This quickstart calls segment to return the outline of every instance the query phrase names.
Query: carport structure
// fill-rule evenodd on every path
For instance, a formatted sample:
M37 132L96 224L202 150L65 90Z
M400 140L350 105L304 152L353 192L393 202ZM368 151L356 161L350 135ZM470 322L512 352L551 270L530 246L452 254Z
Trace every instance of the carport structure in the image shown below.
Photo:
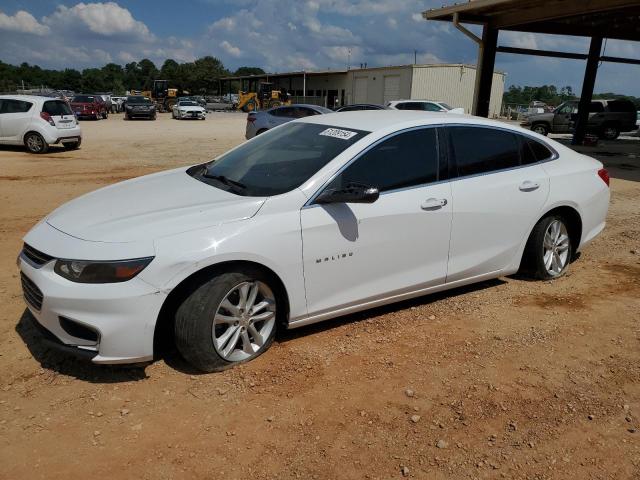
M470 0L466 2L423 12L423 17L428 20L448 21L479 44L478 67L474 96L474 115L488 117L492 77L497 52L586 60L586 65L573 142L581 145L586 132L589 106L592 98L599 62L611 62L640 65L640 59L621 58L601 55L603 39L610 39L640 41L640 2L627 0ZM591 41L588 54L583 54L498 46L498 35L500 30L590 37ZM481 38L464 27L462 23L482 25L483 30Z

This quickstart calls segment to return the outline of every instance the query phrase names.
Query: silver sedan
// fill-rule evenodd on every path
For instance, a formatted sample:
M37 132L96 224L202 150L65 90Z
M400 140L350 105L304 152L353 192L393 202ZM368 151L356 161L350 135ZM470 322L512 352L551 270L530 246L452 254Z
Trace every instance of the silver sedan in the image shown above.
M272 128L296 119L322 114L333 113L330 109L321 106L306 104L295 104L292 105L277 107L267 110L255 112L250 112L247 117L246 131L245 135L246 139L250 139Z

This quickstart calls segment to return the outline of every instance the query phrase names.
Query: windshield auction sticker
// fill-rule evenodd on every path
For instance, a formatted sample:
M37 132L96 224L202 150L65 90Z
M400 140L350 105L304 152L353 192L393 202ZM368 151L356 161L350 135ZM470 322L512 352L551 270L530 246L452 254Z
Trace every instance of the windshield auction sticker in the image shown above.
M335 138L339 138L345 140L347 140L358 134L356 132L345 130L334 128L328 128L318 134L320 135L327 136Z

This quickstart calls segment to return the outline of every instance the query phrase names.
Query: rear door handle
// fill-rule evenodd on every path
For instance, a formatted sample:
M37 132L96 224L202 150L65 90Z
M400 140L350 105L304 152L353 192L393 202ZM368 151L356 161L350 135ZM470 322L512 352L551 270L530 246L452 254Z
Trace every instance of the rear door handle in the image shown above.
M540 186L540 184L536 182L528 181L529 180L525 181L519 186L519 190L524 192L528 192L537 190Z
M437 210L447 205L447 200L443 199L429 198L422 203L421 205L421 209L430 211L431 210Z

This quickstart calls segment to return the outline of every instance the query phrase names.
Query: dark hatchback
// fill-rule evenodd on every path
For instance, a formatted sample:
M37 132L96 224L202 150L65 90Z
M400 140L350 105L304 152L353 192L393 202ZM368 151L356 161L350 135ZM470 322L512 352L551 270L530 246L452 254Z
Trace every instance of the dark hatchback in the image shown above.
M144 118L152 120L156 120L156 108L154 103L149 98L142 96L128 96L126 100L125 115L125 119Z

